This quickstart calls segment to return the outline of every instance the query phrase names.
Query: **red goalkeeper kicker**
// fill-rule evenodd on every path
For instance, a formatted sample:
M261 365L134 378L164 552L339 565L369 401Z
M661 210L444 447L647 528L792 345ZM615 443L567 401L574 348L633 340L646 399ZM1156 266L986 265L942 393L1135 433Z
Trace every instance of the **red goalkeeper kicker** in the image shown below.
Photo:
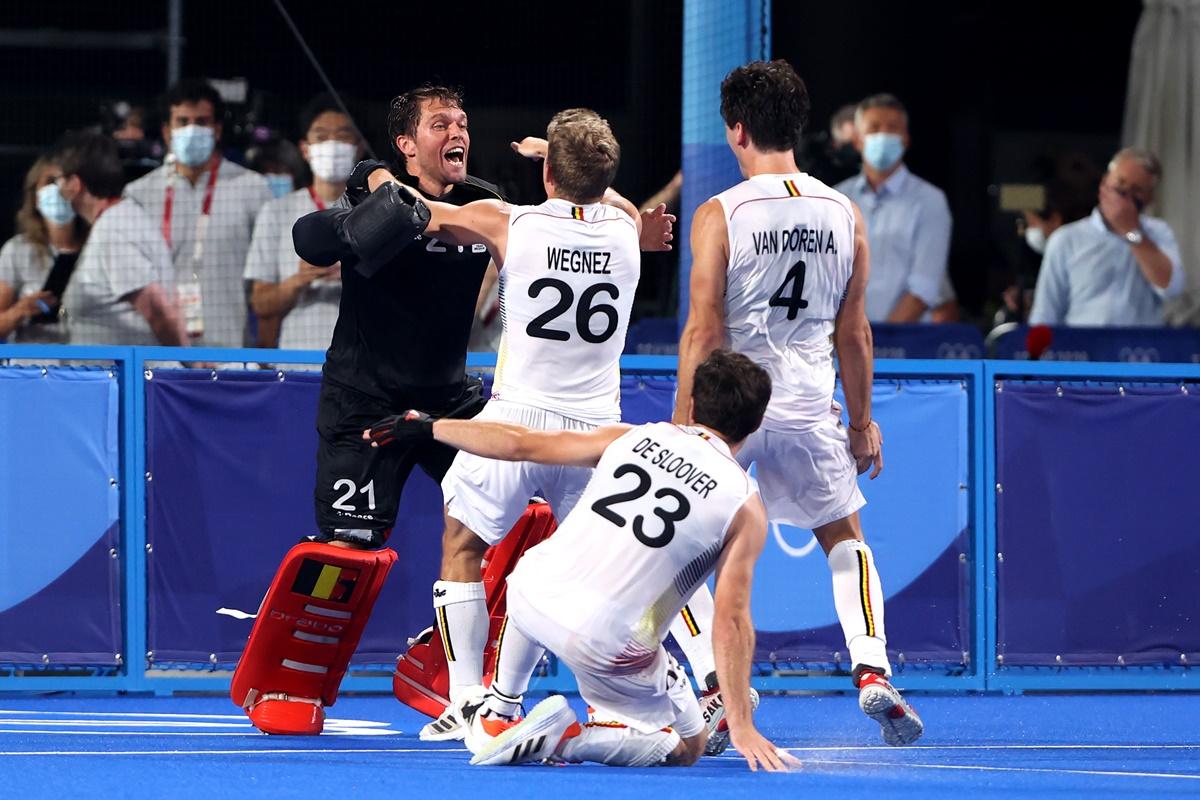
M532 503L505 538L486 552L483 564L483 580L489 617L488 643L484 655L484 682L489 684L494 665L496 639L506 612L506 579L523 553L551 535L556 528L556 523L548 505L544 503ZM449 675L444 649L435 625L429 629L398 659L393 678L393 691L398 700L433 718L440 716L448 704Z

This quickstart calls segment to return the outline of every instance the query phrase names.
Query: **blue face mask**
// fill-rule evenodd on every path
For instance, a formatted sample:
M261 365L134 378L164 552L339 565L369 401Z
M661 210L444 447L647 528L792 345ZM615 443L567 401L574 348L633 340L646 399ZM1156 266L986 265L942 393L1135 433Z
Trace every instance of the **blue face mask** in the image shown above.
M189 125L171 130L171 150L179 161L184 165L194 167L204 164L212 155L215 145L215 134L213 129L209 127L196 125Z
M899 162L904 154L904 146L902 137L898 134L888 133L871 133L864 136L863 160L876 170L885 171L889 169Z
M37 193L37 207L39 212L47 221L59 225L66 225L74 219L75 213L56 184L49 184L39 189Z
M265 176L270 190L275 198L281 197L293 191L294 187L294 182L293 177L289 174L266 173Z

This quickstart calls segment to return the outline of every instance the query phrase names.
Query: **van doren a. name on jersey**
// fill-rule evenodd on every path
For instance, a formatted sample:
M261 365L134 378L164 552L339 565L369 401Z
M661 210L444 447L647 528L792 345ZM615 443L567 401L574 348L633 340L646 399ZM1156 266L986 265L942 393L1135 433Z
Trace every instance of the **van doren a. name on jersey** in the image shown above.
M751 233L756 255L773 254L784 252L801 252L837 255L838 251L833 231L795 227L790 229L772 230Z
M598 250L584 250L561 247L547 247L547 270L585 274L611 275L610 267L611 252Z
M694 492L703 498L707 498L710 492L718 486L718 482L706 472L652 438L646 436L633 447L634 452L677 479Z

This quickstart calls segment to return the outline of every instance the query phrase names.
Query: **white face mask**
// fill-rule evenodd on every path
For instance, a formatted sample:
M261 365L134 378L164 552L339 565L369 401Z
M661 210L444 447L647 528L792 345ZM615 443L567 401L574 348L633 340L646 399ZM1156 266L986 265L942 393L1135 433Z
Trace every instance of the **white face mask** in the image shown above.
M326 182L341 183L347 180L357 160L357 147L352 144L333 140L308 145L308 162L315 176Z
M1027 244L1031 249L1040 254L1044 254L1045 250L1047 237L1041 228L1031 225L1026 227L1024 237Z

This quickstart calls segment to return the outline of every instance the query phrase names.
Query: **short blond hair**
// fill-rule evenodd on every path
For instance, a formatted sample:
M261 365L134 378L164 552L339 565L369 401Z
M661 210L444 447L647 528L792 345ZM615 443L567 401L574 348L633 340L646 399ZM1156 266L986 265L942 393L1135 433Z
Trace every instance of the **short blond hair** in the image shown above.
M552 118L547 129L548 150L547 161L554 180L564 198L578 203L595 202L601 199L615 177L620 162L620 147L607 122L591 109L577 108L561 111Z

